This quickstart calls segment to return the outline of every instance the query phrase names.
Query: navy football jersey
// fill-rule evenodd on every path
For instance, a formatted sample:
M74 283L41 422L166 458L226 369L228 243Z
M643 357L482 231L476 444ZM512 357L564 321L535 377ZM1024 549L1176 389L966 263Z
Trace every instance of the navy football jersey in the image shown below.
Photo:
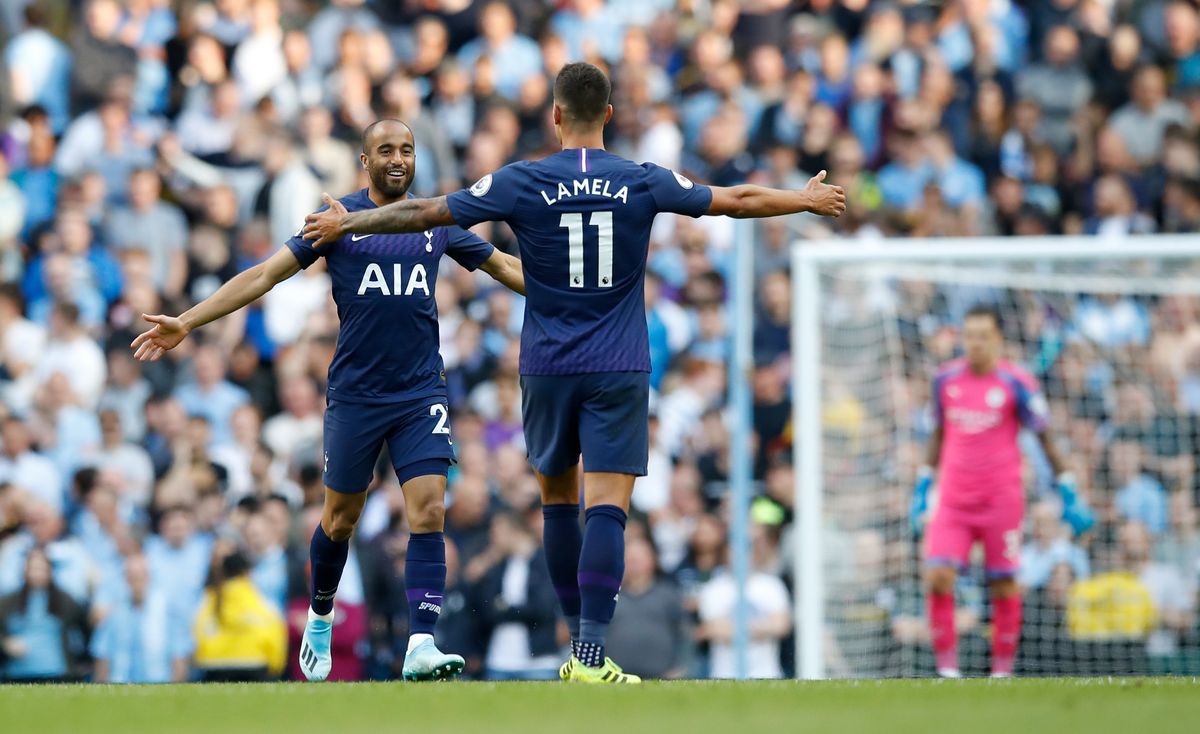
M331 399L365 403L395 402L445 396L444 367L440 354L435 289L440 258L446 254L473 271L493 254L493 245L458 227L441 227L421 233L403 234L348 235L318 249L298 235L286 243L304 269L325 256L340 323L337 345L329 371L328 395ZM350 212L376 207L364 189L340 200Z
M651 226L658 212L672 212L697 217L707 212L712 200L711 190L667 169L651 164L640 165L600 149L568 149L539 161L516 162L484 177L469 188L451 194L447 199L456 224L467 228L483 221L504 221L513 229L519 245L526 284L526 309L522 335L520 372L527 375L551 375L650 370L649 345L644 300L644 280Z

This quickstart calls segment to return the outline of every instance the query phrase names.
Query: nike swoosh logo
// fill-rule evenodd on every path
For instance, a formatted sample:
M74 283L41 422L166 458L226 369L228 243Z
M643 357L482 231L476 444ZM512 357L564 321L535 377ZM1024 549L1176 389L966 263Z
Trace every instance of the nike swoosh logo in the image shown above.
M372 234L364 234L360 235L356 234L351 234L351 241L358 241L374 235Z
M425 594L425 598L430 599L441 599L442 597L443 596L437 595L431 595L430 593L426 592Z

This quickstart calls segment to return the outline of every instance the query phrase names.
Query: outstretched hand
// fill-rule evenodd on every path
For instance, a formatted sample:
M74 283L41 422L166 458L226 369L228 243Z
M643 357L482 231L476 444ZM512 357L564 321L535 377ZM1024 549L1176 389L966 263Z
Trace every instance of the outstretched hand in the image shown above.
M822 216L838 217L846 210L846 198L844 190L839 186L824 183L827 172L823 170L810 179L804 190L809 196L812 202L812 212Z
M343 204L325 192L322 196L322 201L328 206L326 210L308 215L305 220L306 224L302 230L303 238L307 240L313 240L313 247L318 248L335 241L344 235L343 225L348 212Z
M131 342L131 348L135 349L135 358L140 361L157 361L163 354L181 343L190 331L178 317L143 314L143 319L155 325L138 336Z

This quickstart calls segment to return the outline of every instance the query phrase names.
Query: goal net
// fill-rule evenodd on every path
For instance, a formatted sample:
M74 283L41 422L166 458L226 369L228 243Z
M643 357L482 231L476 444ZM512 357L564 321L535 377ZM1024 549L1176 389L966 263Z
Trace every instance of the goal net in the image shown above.
M1077 539L1062 522L1052 472L1033 436L1022 435L1027 512L1020 551L1024 612L1017 675L1196 674L1200 669L1196 608L1200 555L1196 508L1200 485L1200 242L1187 237L1093 238L991 239L797 245L793 255L796 524L793 544L796 584L797 670L802 677L922 676L935 673L921 582L922 548L908 527L909 498L933 425L929 404L932 377L938 365L961 354L961 317L973 304L990 304L1002 315L1006 358L1025 367L1041 384L1049 403L1053 436L1098 519L1095 529ZM988 674L992 611L979 547L971 568L960 576L956 596L960 667L967 676Z

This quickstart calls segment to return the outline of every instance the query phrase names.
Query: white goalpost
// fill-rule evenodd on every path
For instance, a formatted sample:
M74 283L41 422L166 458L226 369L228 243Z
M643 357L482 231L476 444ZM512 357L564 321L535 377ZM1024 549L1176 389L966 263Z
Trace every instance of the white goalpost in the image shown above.
M932 673L919 579L919 547L907 525L907 503L928 430L928 386L937 364L955 355L962 314L979 301L995 306L1002 316L1008 358L1025 366L1042 383L1050 403L1053 428L1100 519L1095 530L1078 540L1056 521L1051 476L1033 441L1023 436L1028 504L1022 556L1025 611L1018 675L1110 675L1181 672L1200 665L1196 604L1200 549L1194 513L1199 490L1196 437L1200 423L1200 348L1182 355L1200 335L1200 238L1186 234L1119 238L1067 237L802 242L792 246L792 414L795 487L790 558L795 586L796 674L805 679L925 675ZM986 583L966 573L956 595L965 671L986 670L989 628Z

